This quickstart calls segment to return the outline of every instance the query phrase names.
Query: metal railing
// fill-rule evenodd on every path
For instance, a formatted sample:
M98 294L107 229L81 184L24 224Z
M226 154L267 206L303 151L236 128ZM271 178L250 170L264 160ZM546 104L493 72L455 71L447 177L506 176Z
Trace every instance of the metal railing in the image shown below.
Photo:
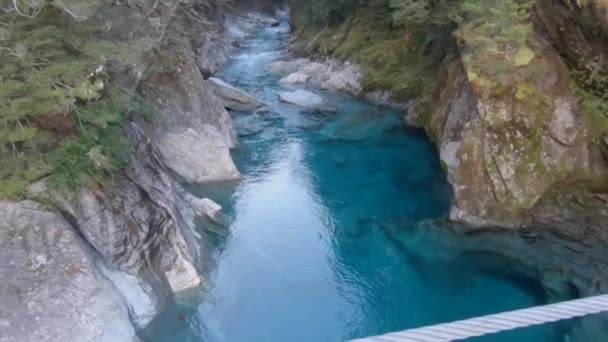
M607 294L529 308L484 316L464 320L412 329L378 336L356 339L350 342L437 342L461 340L474 337L527 327L560 321L608 311L608 294Z

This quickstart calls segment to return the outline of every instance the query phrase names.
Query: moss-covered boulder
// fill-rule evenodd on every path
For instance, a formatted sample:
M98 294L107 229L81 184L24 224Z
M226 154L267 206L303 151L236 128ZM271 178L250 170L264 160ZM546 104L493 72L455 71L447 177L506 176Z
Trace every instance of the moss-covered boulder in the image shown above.
M450 217L478 225L497 224L504 226L520 226L522 221L544 196L554 189L575 182L601 182L607 171L598 157L598 146L592 143L589 122L575 95L570 88L569 70L552 47L538 35L532 35L523 58L521 51L515 51L513 55L497 61L494 65L483 60L489 55L478 53L478 47L469 47L469 37L475 37L474 29L464 26L456 33L460 45L458 57L447 63L439 93L438 106L429 114L419 120L436 141L455 192L455 203Z

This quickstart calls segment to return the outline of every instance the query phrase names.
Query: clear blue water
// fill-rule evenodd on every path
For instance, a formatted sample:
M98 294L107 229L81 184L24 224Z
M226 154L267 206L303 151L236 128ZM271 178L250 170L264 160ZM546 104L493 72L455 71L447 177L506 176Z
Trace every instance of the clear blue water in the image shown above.
M227 81L253 93L269 105L255 113L234 113L241 144L234 157L244 177L238 184L193 189L197 194L209 196L221 202L234 221L225 237L210 235L215 244L207 276L207 290L201 303L194 305L174 305L151 325L145 336L149 341L338 341L523 307L543 303L543 298L533 280L491 271L507 265L497 257L483 257L483 263L474 257L446 258L446 253L430 241L416 240L411 228L421 220L447 216L452 192L444 177L435 149L422 132L403 126L402 113L337 94L323 93L339 109L338 113L311 113L278 101L276 92L282 89L276 77L266 72L266 64L283 56L287 28L285 23L281 27L263 29L245 45L221 76ZM475 339L481 341L556 341L559 337L555 328L542 327Z

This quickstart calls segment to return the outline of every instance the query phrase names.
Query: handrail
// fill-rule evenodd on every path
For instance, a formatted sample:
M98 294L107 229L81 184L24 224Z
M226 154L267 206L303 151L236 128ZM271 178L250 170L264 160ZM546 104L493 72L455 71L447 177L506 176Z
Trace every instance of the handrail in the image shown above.
M352 340L351 342L440 342L460 340L521 328L560 321L608 311L608 294L590 297L506 312L446 323L406 330L398 332Z

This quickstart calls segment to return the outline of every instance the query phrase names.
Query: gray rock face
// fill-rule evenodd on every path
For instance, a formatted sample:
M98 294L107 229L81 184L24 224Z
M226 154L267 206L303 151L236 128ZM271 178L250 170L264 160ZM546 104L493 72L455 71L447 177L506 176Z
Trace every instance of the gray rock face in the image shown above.
M163 135L167 132L179 133L187 129L191 129L197 133L204 134L202 126L211 125L220 133L225 145L229 148L237 147L238 142L231 117L225 109L222 102L213 92L208 83L204 81L194 62L193 56L182 56L186 60L179 66L159 70L142 82L141 89L145 96L155 101L162 110L161 115L155 119L153 130L156 132L153 136L155 144L160 145L164 143Z
M225 61L232 47L229 41L254 24L247 22L238 28L228 27L220 10L210 21L211 25L192 25L190 14L196 17L207 16L194 2L187 1L155 7L154 27L146 32L159 39L154 48L163 51L163 55L150 58L148 54L124 72L120 69L110 77L139 90L143 96L157 104L161 112L150 122L129 126L129 133L135 146L135 155L129 168L103 185L68 194L47 190L43 181L30 186L27 197L54 204L53 214L34 202L0 203L0 341L99 341L108 342L137 340L133 327L142 328L171 300L179 301L199 292L203 281L200 271L206 249L205 240L195 231L194 220L201 212L194 210L176 179L196 182L239 178L228 151L239 143L230 116L201 73L207 67L212 74ZM150 8L146 5L119 8L131 20L148 20ZM209 202L204 202L209 217L219 222L221 213Z
M206 250L205 243L195 231L194 223L195 213L184 199L183 191L173 180L158 151L139 127L133 124L129 131L136 146L135 158L124 174L116 177L112 183L97 189L82 189L79 193L70 195L47 190L39 183L30 188L29 196L34 198L47 195L45 200L54 202L100 258L99 266L106 277L110 279L127 305L132 322L139 328L144 327L172 299L178 300L199 290L203 280L200 274L201 251Z
M240 175L231 158L229 150L224 142L220 133L212 125L205 125L201 130L197 131L190 129L179 132L172 131L164 134L160 140L159 147L162 156L170 169L181 178L185 181L191 183L199 183L240 179Z
M212 77L208 79L208 83L211 87L214 94L221 99L223 106L229 109L237 111L253 111L263 105L253 96L241 90L234 87L218 78Z
M31 201L16 203L0 202L0 267L0 342L49 341L133 341L137 340L126 309L114 293L111 284L103 279L96 270L90 249L72 227L63 217L45 210L42 205Z
M326 100L321 96L312 92L305 90L299 90L288 92L280 92L279 95L281 101L287 102L307 109L327 111L334 111L334 108L327 104Z

